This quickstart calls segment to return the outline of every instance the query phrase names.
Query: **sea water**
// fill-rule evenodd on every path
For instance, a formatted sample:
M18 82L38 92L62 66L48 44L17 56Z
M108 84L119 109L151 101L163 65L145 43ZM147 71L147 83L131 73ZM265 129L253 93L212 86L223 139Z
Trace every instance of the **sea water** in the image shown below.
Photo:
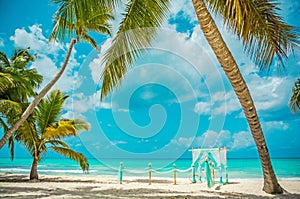
M123 164L123 175L126 176L147 177L150 166L153 171L153 177L173 178L174 165L176 166L177 172L177 176L181 178L191 178L191 159L165 160L155 159L151 160L131 159L127 160L107 159L103 160L89 159L90 168L88 173L83 173L78 163L68 159L60 158L54 159L48 158L42 160L38 165L38 170L39 174L56 175L71 175L80 176L84 175L95 176L113 176L117 177L121 161ZM230 179L240 180L247 179L263 179L261 165L259 159L227 159L227 172ZM273 167L278 178L288 180L300 180L300 158L296 159L272 159ZM8 173L17 174L29 174L31 169L32 159L28 158L18 158L12 161L8 158L0 158L0 174ZM220 177L220 171L216 170L215 175ZM222 176L225 176L225 171L221 169Z

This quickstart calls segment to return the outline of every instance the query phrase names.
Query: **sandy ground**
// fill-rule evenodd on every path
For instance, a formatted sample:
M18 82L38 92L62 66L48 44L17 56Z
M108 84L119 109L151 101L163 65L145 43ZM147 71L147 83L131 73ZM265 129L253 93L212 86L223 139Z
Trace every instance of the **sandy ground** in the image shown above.
M300 181L289 181L291 180L279 181L287 192L280 195L269 195L262 191L262 180L257 180L234 182L224 185L217 185L209 189L204 183L191 184L188 179L177 179L177 184L174 186L172 179L153 179L152 184L148 185L148 180L140 178L136 179L132 177L124 178L123 184L119 184L116 178L101 176L63 176L61 177L45 175L41 175L39 181L28 181L28 175L4 174L0 174L0 198L47 198L111 198L115 199L132 198L188 198L262 198L300 198Z

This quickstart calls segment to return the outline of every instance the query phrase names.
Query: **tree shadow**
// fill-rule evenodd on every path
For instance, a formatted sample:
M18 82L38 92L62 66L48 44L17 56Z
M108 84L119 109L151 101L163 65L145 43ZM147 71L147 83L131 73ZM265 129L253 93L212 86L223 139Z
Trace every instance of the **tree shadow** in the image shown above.
M211 190L202 190L196 193L187 193L181 190L173 191L167 190L165 189L153 188L147 185L147 180L128 180L125 185L117 188L106 188L101 184L94 180L75 180L65 180L59 177L49 178L45 177L38 181L33 182L29 181L27 175L0 175L0 182L15 183L24 183L25 181L25 186L16 187L11 188L7 186L0 186L0 197L21 199L34 198L45 198L49 197L56 198L105 198L113 199L130 198L138 198L159 199L163 198L170 199L180 198L193 199L203 198L204 199L210 199L214 198L218 199L225 198L240 198L267 199L274 198L293 199L300 198L300 194L285 193L280 195L270 196L259 196L251 194L222 192L217 191L219 186L218 186ZM48 186L35 187L31 186L31 183L44 183L53 182L61 183L61 187L46 187ZM126 184L134 183L139 182L145 184L145 188L130 188L126 187ZM66 186L64 188L64 183L68 183L71 182L80 185L70 189ZM87 186L80 186L81 182L94 183ZM166 183L165 180L156 180L152 183ZM172 181L167 181L169 183ZM26 186L28 182L28 186Z

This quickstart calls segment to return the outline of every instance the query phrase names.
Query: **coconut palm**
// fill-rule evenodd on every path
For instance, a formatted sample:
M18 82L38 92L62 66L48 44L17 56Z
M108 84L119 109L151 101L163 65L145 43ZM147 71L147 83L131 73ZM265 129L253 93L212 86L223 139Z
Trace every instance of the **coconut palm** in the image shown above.
M4 52L0 52L0 85L1 85L3 82L4 86L0 86L0 126L4 129L5 134L9 129L20 117L23 111L23 108L28 106L28 99L35 96L34 90L38 88L43 80L42 76L37 73L36 69L29 69L28 66L34 59L36 55L30 55L29 49L17 49L9 60L7 56ZM14 146L13 137L11 137L8 144L11 150L11 156L13 160L14 154Z
M37 166L40 160L44 157L47 150L51 148L55 152L61 154L66 157L76 161L79 163L83 171L87 171L89 167L88 161L84 155L80 153L76 152L70 148L66 142L61 139L72 136L77 136L79 131L85 130L89 130L89 125L85 121L78 119L59 119L61 112L62 112L64 103L68 96L64 94L59 90L53 90L46 98L41 100L41 101L35 110L31 115L19 128L16 132L15 139L24 145L33 158L33 161L30 174L30 179L38 179Z
M10 128L0 141L0 150L6 142L19 127L29 116L40 101L50 90L53 86L59 79L62 75L65 70L72 51L73 47L77 42L81 40L89 43L95 48L97 48L95 40L87 33L91 31L99 33L106 34L110 35L110 30L111 28L109 22L112 18L110 10L102 4L95 0L51 0L58 5L58 9L54 16L55 24L52 32L50 37L50 41L62 41L66 38L70 39L70 43L67 54L63 63L60 69L53 79L48 83L34 99L24 112L21 117L14 125L12 128Z
M298 78L298 80L294 83L294 87L292 89L292 95L290 99L288 104L292 112L295 113L300 110L300 78Z
M23 101L30 97L36 96L34 90L39 87L43 79L41 75L39 75L36 69L29 69L28 66L34 59L37 55L31 55L29 52L29 48L25 49L16 49L11 58L9 60L4 52L0 52L0 74L1 78L0 80L0 84L6 84L4 88L1 85L0 95L0 99L12 99L16 97L19 101Z
M277 13L279 9L278 4L269 0L192 0L193 5L202 31L222 67L232 86L238 98L248 122L249 126L257 147L262 166L264 181L263 189L265 192L275 194L283 191L276 178L270 159L268 150L264 136L253 101L247 86L231 53L223 39L211 15L213 13L222 17L227 28L232 30L242 41L245 51L259 67L269 67L274 65L274 58L282 67L287 56L299 43L298 41L299 37L294 27L287 25ZM101 94L101 99L107 95L111 90L119 84L127 70L133 63L150 44L156 33L155 29L146 29L149 27L159 27L168 10L170 4L170 0L129 0L126 5L126 13L120 24L118 31L110 47L105 54L103 60L105 65L105 69L102 75L103 79L103 84Z

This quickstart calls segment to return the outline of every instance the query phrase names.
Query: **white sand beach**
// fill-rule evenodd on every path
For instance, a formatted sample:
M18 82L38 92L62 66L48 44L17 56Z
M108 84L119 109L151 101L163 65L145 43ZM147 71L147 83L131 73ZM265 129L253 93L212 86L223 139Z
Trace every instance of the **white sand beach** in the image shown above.
M28 175L14 174L0 174L0 197L11 198L116 198L176 198L300 198L300 181L284 180L279 181L286 191L286 193L279 195L270 195L262 191L262 180L250 180L234 181L225 185L220 185L216 184L213 188L209 188L203 183L192 184L188 179L177 179L177 184L174 186L172 179L153 179L152 184L148 185L148 179L144 178L125 177L121 185L116 178L103 176L59 176L41 175L39 181L28 181Z

